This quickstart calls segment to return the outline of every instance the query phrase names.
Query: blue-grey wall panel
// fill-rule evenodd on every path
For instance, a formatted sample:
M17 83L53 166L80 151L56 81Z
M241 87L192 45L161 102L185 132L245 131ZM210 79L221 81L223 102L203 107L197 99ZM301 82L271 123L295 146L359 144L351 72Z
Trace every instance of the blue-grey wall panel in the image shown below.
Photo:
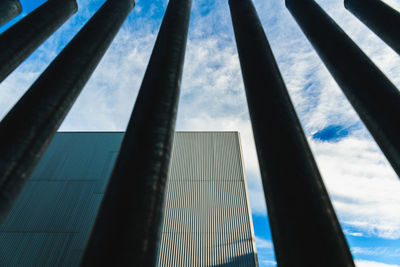
M182 132L175 135L174 146L166 199L166 210L160 257L160 266L256 266L255 256L256 252L242 163L239 138L237 132L223 133ZM85 247L123 137L122 132L94 133L78 133L64 132L57 134L21 193L9 215L0 228L0 266L78 266Z
M0 228L0 266L78 266L87 241L110 174L123 137L123 133L74 133L66 132L57 134L21 193L9 215Z
M108 177L112 169L112 165L114 161L113 154L117 154L120 144L122 140L123 134L118 132L112 133L87 133L74 133L66 132L57 134L42 159L33 173L31 179L34 180L104 180L104 177Z
M68 244L71 238L72 233L45 233L23 232L0 232L0 238L3 247L7 243L7 249L2 249L0 256L0 260L1 266L58 266L62 265L63 257L68 248Z

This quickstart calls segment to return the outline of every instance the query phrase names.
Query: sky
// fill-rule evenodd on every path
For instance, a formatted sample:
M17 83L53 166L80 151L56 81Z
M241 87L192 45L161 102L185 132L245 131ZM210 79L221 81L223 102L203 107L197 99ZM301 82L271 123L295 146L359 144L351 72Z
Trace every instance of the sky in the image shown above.
M357 265L361 267L400 267L400 181L351 106L285 7L283 0L253 0L292 100L301 122ZM193 131L240 131L241 139L260 266L276 266L258 164L227 0L193 0L177 120L176 130ZM125 131L167 4L168 0L138 0L134 9L129 16L66 118L59 131ZM4 81L0 85L0 118L4 116L55 57L104 2L104 0L77 0L80 9ZM319 5L336 21L396 86L400 87L400 57L343 7L343 0L316 0ZM1 32L42 4L45 0L21 0L23 13L1 28ZM400 11L400 0L384 0L394 8Z

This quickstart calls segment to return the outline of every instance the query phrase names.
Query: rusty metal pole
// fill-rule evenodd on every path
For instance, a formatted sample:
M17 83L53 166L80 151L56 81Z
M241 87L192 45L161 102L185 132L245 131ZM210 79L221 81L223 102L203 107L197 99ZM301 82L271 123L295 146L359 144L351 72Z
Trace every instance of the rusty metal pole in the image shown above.
M17 16L22 12L22 8L21 4L19 0L1 0L0 3L0 27L2 26L9 21Z
M156 266L158 257L162 226L164 196L174 132L183 66L191 5L191 0L170 0L135 104L118 157L105 194L81 264L83 266Z
M0 83L13 71L50 36L73 14L77 11L77 5L75 0L49 0L21 20L6 31L0 35Z
M368 27L394 50L400 55L400 13L385 3L379 0L345 0L344 3L345 8L349 10L353 14Z
M252 126L256 145L271 229L278 266L323 266L327 267L348 266L354 266L350 251L338 221L314 159L299 121L260 21L251 0L229 0L232 19Z
M134 6L134 0L108 0L56 58L17 103L0 123L0 222L4 219L36 164L40 158L81 91L114 38L119 29Z
M400 92L391 82L331 18L322 9L314 0L286 0L286 5L289 10L344 93L367 128L398 175L400 176L400 115Z

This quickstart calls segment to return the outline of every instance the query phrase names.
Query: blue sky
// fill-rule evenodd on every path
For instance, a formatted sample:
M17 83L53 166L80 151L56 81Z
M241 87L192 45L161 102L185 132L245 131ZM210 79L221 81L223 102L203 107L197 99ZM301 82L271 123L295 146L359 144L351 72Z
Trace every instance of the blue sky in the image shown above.
M285 7L283 0L254 0L255 5L309 142L358 266L363 267L400 267L400 182L381 152ZM229 130L240 131L241 136L260 266L275 266L275 262L257 160L227 1L193 0L193 4L177 120L177 130ZM59 130L100 131L125 130L168 0L139 0L106 54ZM105 0L78 0L79 11L66 23L0 85L0 116L4 116L11 107L84 24L102 4ZM319 3L387 76L395 85L400 86L400 58L378 38L344 9L342 0L318 0ZM43 0L21 0L24 13L0 29L1 32L45 1ZM400 0L385 0L389 4L400 11Z

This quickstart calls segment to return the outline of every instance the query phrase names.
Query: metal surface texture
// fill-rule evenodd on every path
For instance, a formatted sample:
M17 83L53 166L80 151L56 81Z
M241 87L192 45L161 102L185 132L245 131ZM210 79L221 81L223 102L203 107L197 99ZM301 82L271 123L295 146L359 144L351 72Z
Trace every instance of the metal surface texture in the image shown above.
M241 151L238 132L177 132L175 135L168 177L162 236L158 266L257 266L255 243ZM5 221L0 226L0 266L79 266L89 236L124 135L124 132L58 132L54 138L27 182Z
M242 158L239 136L238 132L175 132L171 161L166 190L163 227L160 248L158 267L187 266L258 266L253 227Z
M390 81L345 33L322 9L319 5L312 0L286 0L286 5L289 10L342 90L369 131L396 172L400 177L400 115L400 92Z
M0 123L0 222L4 219L21 189L63 120L118 31L134 4L134 0L108 0L98 11L35 82L17 103Z
M170 0L143 80L112 175L82 262L82 266L156 266L162 227L163 206L167 176L173 139L183 66L191 6L191 0Z
M0 3L0 27L2 26L9 21L17 16L22 12L22 8L21 4L19 0L1 0Z
M0 266L61 266L70 267L79 266L80 261L98 210L102 197L119 149L124 133L120 132L62 132L57 133L24 187L12 208L9 215L0 226Z
M400 55L400 13L382 1L380 0L344 0L344 6L368 27L394 50Z
M77 11L77 5L75 0L65 0L61 1L57 0L49 0L14 25L6 31L0 35L0 83L13 71L53 33L73 14Z
M282 78L260 21L251 0L229 0L229 3L248 104L261 172L265 197L267 202L268 212L278 266L354 266L351 254L306 139Z

